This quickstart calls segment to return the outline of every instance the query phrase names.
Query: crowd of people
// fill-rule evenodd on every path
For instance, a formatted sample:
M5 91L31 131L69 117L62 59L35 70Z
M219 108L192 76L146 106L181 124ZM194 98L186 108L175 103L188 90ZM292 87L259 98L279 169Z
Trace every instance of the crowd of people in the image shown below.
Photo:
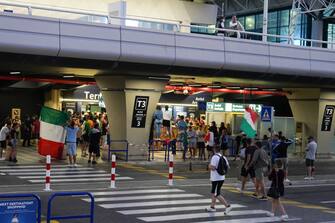
M80 147L81 151L81 157L88 157L88 162L94 165L97 164L97 160L100 156L100 148L106 148L108 144L109 128L109 123L108 118L106 113L94 113L89 112L81 114L77 114L79 113L73 115L70 120L68 126L65 127L67 131L65 143L69 160L69 167L77 167L77 147Z

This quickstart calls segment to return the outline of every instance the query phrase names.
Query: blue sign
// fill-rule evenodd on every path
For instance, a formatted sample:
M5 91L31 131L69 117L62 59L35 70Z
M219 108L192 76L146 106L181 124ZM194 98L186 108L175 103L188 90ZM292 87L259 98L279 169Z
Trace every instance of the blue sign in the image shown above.
M261 113L261 121L264 122L271 122L272 120L272 110L273 108L269 106L262 106Z
M0 201L0 222L3 223L36 223L37 215L37 204L36 200L14 200L10 201Z

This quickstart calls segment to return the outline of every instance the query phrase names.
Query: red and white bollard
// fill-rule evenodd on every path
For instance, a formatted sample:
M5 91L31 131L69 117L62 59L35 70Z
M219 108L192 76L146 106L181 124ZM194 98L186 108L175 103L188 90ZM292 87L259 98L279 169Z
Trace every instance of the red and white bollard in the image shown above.
M169 186L173 186L173 164L174 156L172 155L170 156L169 165L169 175L168 184Z
M50 185L51 169L51 157L52 156L48 155L46 157L46 174L45 183L45 187L44 191L51 191Z
M110 188L116 188L115 184L116 176L116 170L115 172L116 166L116 157L113 153L112 157L111 170L111 183Z

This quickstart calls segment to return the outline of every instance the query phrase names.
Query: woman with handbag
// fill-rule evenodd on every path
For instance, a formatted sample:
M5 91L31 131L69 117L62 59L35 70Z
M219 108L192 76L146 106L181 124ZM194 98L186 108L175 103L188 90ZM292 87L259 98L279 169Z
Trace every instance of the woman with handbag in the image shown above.
M268 177L270 181L272 181L270 189L268 191L267 195L272 198L272 212L269 212L268 215L270 217L274 217L275 215L276 210L279 209L282 215L281 216L281 220L284 221L288 221L288 216L282 204L280 199L284 194L284 183L285 173L282 169L283 165L281 160L276 160L276 161L271 172Z

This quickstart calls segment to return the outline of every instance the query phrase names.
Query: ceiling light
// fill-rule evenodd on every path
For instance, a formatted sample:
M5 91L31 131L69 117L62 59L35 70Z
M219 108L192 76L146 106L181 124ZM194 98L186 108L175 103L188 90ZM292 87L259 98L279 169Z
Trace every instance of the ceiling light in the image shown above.
M173 82L168 84L171 86L184 86L184 83L178 82Z
M244 90L250 90L250 91L254 90L258 90L258 88L254 87L246 87L248 88L244 88Z
M63 78L72 78L76 76L73 75L64 75Z
M221 88L221 85L208 85L210 86L206 86L209 88Z
M148 79L159 80L167 80L167 81L171 79L168 77L157 77L149 76Z
M270 88L266 89L262 89L265 91L277 91L277 89L273 88Z
M225 88L230 89L236 90L240 89L240 86L228 86Z
M13 71L9 73L12 75L18 75L22 73L18 71L17 71Z
M189 87L202 87L202 84L198 84L194 83L192 84L188 84Z

